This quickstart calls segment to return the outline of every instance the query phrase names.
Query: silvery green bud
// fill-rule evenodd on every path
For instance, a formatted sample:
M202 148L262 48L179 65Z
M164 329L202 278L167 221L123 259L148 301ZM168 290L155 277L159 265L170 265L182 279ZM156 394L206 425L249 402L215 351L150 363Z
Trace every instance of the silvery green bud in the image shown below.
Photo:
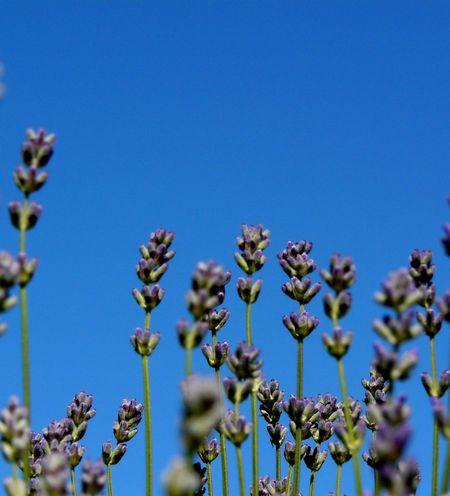
M261 368L263 363L262 360L258 360L261 351L252 345L248 345L243 341L238 344L238 345L234 353L229 356L227 363L230 369L236 376L239 380L252 379L260 378Z
M165 293L164 289L156 284L152 286L144 285L140 291L136 288L132 289L132 294L139 306L149 313L155 308L159 305L163 298Z
M409 269L409 274L416 284L417 287L424 286L428 286L431 282L433 278L436 266L432 262L432 252L429 250L419 250L415 249L410 255L409 260L410 264Z
M237 289L239 297L247 304L252 304L256 302L258 298L263 282L261 278L255 281L250 277L245 279L241 277L237 281Z
M278 424L267 424L267 430L270 437L270 441L273 446L278 449L282 446L285 440L288 430L287 428L282 425L277 423Z
M420 326L413 323L414 317L414 312L407 312L398 317L384 316L382 320L378 320L374 321L373 326L374 330L391 344L397 346L407 341L412 339L420 334L422 330Z
M206 437L205 439L198 449L198 454L201 460L205 463L211 463L218 457L220 450L220 445L215 437L209 441Z
M235 253L235 259L240 268L248 275L251 275L262 268L266 260L266 256L262 252L266 249L270 242L270 232L261 225L255 226L242 224L242 236L237 238L237 244L242 253Z
M352 301L352 297L350 293L346 291L342 291L334 295L329 292L324 295L323 300L324 310L326 315L331 319L335 321L343 317L347 314L351 307Z
M68 447L67 452L67 454L69 458L69 462L72 469L73 469L78 466L85 452L85 447L77 443L73 443Z
M423 291L417 289L413 280L406 269L400 269L397 271L391 272L386 280L382 285L382 291L375 294L375 300L379 303L394 310L399 313L403 312L418 303L423 299Z
M37 131L35 131L31 128L26 131L27 140L22 144L22 161L27 166L34 166L38 168L46 166L53 154L53 146L56 140L56 134L46 134L42 128Z
M350 460L352 456L350 452L346 446L338 441L330 442L328 446L331 455L333 459L337 465L342 465Z
M150 356L158 344L160 340L160 332L153 333L148 330L143 331L141 328L137 328L135 332L131 335L130 340L135 352L142 356Z
M22 480L9 477L4 480L4 485L7 496L27 496L28 494L26 483Z
M233 377L226 377L223 381L224 390L227 397L230 402L234 404L241 403L246 400L252 391L253 383L251 379L240 381Z
M67 417L73 421L74 427L72 434L72 441L78 441L83 437L87 428L88 421L94 417L97 411L92 407L93 401L93 396L80 391L73 399L67 408Z
M24 194L27 198L31 194L41 189L46 182L48 178L48 171L40 172L38 168L34 166L32 166L27 169L21 166L18 166L13 173L13 178L16 185Z
M320 282L313 284L310 278L305 278L301 280L296 277L292 277L289 281L282 286L282 291L288 296L302 305L309 303L315 295L319 292L321 288L321 284Z
M202 345L201 349L210 367L211 367L217 370L224 364L228 357L229 353L229 346L227 342L218 342L213 346L208 344Z
M191 325L186 319L182 319L177 322L177 331L179 342L183 348L188 349L192 349L199 346L205 335L208 329L207 323L203 321L196 321Z
M324 442L328 440L333 434L333 426L332 422L328 422L321 419L312 425L310 429L311 435L314 441L319 445Z
M316 265L313 260L309 258L309 254L312 249L312 243L303 240L296 243L289 241L285 249L277 255L280 264L285 273L290 277L296 277L300 279L312 272L316 269Z
M308 445L304 456L304 461L306 465L311 471L315 472L319 471L323 464L327 456L327 451L320 451L319 447L312 448Z
M37 258L27 259L26 253L19 253L18 257L18 261L20 269L18 283L20 287L26 287L33 277L37 267L38 262Z
M330 260L329 271L322 269L321 272L321 276L328 285L328 286L334 290L336 294L349 289L354 284L356 277L356 267L351 257L347 256L342 257L338 254L332 255Z
M286 461L289 465L293 467L295 464L295 455L296 447L295 443L293 443L289 441L288 440L285 444L284 451L284 457ZM300 451L300 461L304 456L306 452L307 446L307 445L302 445Z
M194 493L200 489L202 481L200 477L193 468L192 465L188 464L185 460L177 459L171 463L170 467L164 475L165 496L193 496Z
M42 206L35 202L25 202L22 204L16 201L14 201L9 203L8 208L11 222L13 226L20 230L26 231L32 229L37 223L40 216L42 212Z
M211 332L216 333L226 324L230 316L230 312L227 309L223 308L219 310L215 309L210 311L204 318L208 324L208 328Z
M438 334L441 328L444 316L440 313L436 314L432 308L427 308L425 311L425 315L421 313L417 312L417 319L423 331L428 337L432 338Z
M352 332L346 332L345 335L340 327L333 328L333 333L331 336L327 334L323 334L322 339L325 346L329 354L339 360L347 353L352 341Z
M450 370L446 370L441 373L438 383L435 386L431 377L428 373L422 373L421 376L422 383L427 394L431 397L439 398L443 396L446 392L449 387L450 381Z
M246 421L245 416L236 416L232 410L228 410L225 415L220 425L221 430L229 441L237 447L240 447L247 438L252 431L252 424Z
M315 317L310 317L308 312L304 309L300 315L296 314L298 313L293 312L288 316L284 316L282 320L285 326L291 334L296 340L300 341L307 337L317 327L319 323L319 319Z
M30 442L30 433L27 410L19 402L18 398L13 396L6 407L2 409L0 417L0 438L2 450L4 457L10 462L18 464L22 460L25 453L29 450Z
M83 465L82 476L81 478L82 484L81 483L82 492L81 496L96 495L100 494L104 490L107 480L103 464L100 459L93 462L86 460Z
M113 450L111 442L108 441L103 444L102 449L102 460L105 465L114 465L120 462L120 461L126 452L127 448L127 444L121 443L117 444Z

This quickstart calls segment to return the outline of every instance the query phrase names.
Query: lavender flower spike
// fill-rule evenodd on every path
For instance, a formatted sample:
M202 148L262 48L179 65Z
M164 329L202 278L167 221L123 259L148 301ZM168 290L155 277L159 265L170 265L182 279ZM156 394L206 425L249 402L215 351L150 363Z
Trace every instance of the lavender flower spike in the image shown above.
M136 353L142 356L150 356L158 344L160 340L160 333L156 332L157 333L151 332L147 329L145 331L138 327L135 332L131 335L130 340L133 347Z
M262 252L266 249L270 242L270 230L264 229L262 225L250 226L243 224L242 227L242 236L237 237L237 244L242 253L235 253L235 259L240 268L249 276L258 271L262 268L266 260L266 256Z
M101 493L104 489L107 481L105 471L102 462L99 460L93 461L86 460L83 465L82 477L81 478L82 482L81 487L82 491L81 496L97 495Z
M28 421L28 417L26 409L20 405L19 400L15 397L11 397L9 401L8 406L1 411L0 422L0 439L2 451L5 458L9 461L17 464L23 459L24 455L28 452L30 443L30 431Z
M78 441L83 437L87 429L88 421L94 417L97 411L92 407L93 401L93 396L80 391L73 399L67 408L67 417L73 421L74 427L72 434L73 441Z
M150 239L147 245L141 245L140 250L142 257L136 267L136 272L140 280L146 285L157 283L168 269L168 261L172 259L175 255L175 250L169 250L175 236L174 233L161 228L151 234Z

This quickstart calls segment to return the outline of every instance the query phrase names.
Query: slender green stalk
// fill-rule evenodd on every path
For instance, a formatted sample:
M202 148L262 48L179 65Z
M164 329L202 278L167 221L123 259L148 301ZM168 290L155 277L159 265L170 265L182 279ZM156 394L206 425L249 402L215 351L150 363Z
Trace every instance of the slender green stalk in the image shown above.
M432 483L431 496L437 496L438 492L438 479L439 457L439 431L438 426L436 420L434 421L433 432L432 459ZM430 353L432 373L433 389L436 390L438 386L437 372L436 355L435 344L434 337L430 337Z
M291 482L292 476L293 467L290 464L288 468L287 479L286 492L286 496L291 496L290 493Z
M257 400L256 391L252 391L252 413L253 435L252 451L253 469L253 484L254 492L255 496L258 496L259 492L258 483L259 478L258 469L258 421L257 404Z
M242 452L241 447L236 447L236 454L238 469L239 484L240 492L240 496L245 496L245 487L244 474L244 470L242 456Z
M374 469L373 468L374 480L374 496L380 496L379 476L378 470ZM374 430L372 433L372 441L373 443L376 437L376 433Z
M303 340L299 340L298 342L297 349L297 398L302 400L303 396Z
M113 496L112 476L111 469L111 465L108 464L107 467L107 486L108 496Z
M186 377L190 376L192 372L192 348L190 348L189 345L186 349L186 356L185 373Z
M340 496L341 494L341 483L342 469L342 465L338 464L337 466L336 475L336 479L335 496Z
M252 344L252 337L251 318L251 304L247 302L246 307L246 328L247 344L250 345Z
M445 463L444 474L442 478L441 487L441 494L447 494L450 488L450 441L447 441L447 446Z
M310 477L309 492L309 496L314 496L315 482L315 471L311 471Z
M276 450L276 480L281 480L281 459L280 448L277 447Z
M12 465L12 469L13 479L17 484L18 481L18 468L16 464L14 462Z
M145 444L146 492L146 496L152 496L152 439L151 416L151 407L150 386L149 369L148 356L142 356L142 371L144 394L145 431ZM146 311L145 320L145 330L150 330L150 313Z
M77 496L76 482L75 471L72 467L71 472L71 476L72 492L73 496Z
M228 486L228 464L226 446L226 439L224 433L220 430L220 440L221 458L222 480L222 492L223 496L228 496L229 491ZM223 410L223 395L222 382L219 368L215 371L216 379L219 391L219 399L222 412ZM215 333L213 333L213 342L215 346L217 339Z
M208 492L208 496L213 496L214 492L213 485L212 468L211 463L207 463L206 465L207 469L207 476Z
M357 496L362 496L362 486L360 468L358 449L355 449L354 428L350 414L350 407L343 363L342 359L337 359L341 390L344 402L344 412L345 420L347 425L349 438L351 447L349 447L352 454L354 472L355 484Z
M295 449L295 453L294 476L294 482L293 495L297 495L299 491L300 472L301 468L301 453L302 437L302 433L301 428L296 428L295 441L296 444Z

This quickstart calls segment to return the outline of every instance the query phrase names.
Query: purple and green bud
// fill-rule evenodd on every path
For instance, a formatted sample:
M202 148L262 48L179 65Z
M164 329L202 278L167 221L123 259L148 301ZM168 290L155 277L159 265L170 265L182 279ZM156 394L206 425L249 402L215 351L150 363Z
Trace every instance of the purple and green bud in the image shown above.
M334 295L329 292L324 295L323 300L324 311L327 316L334 322L336 322L347 314L351 307L352 301L352 297L350 293L346 291L342 291Z
M202 482L201 478L194 469L192 465L181 459L177 459L172 462L169 468L164 475L164 484L166 496L191 496L200 489Z
M352 456L351 453L345 445L338 441L333 442L329 442L328 446L330 454L334 461L338 465L342 465L350 460Z
M269 435L271 444L277 449L281 447L285 441L288 430L286 427L278 423L274 424L270 422L267 426L267 430Z
M435 398L440 398L444 396L450 385L450 370L446 370L441 373L437 384L434 384L432 378L429 374L425 372L421 374L421 380L424 388L428 396Z
M227 322L230 316L230 312L225 308L220 309L211 309L205 317L204 315L204 319L208 324L208 329L213 333L217 333Z
M313 448L307 445L304 457L304 461L306 465L312 472L316 472L320 470L327 456L328 452L326 450L321 452L318 446Z
M433 308L427 308L424 314L417 312L417 319L423 331L428 337L433 338L438 334L441 328L444 317L441 313L436 314Z
M316 269L316 265L312 259L308 256L312 249L313 243L303 240L299 242L295 242L289 241L283 251L277 254L280 265L289 278L296 278L301 279L312 272Z
M303 310L300 315L297 313L293 312L288 316L283 316L282 320L284 325L288 330L294 339L301 341L311 334L314 330L319 324L319 319L310 315L306 310Z
M22 205L19 201L14 201L9 203L8 207L10 218L12 225L18 229L23 231L27 231L33 228L37 223L39 219L42 212L42 206L35 202L24 202Z
M323 334L322 339L323 343L326 348L328 353L332 356L338 360L345 356L352 342L352 333L348 332L344 333L340 327L335 327L331 336L328 334Z
M436 398L432 398L433 414L439 429L442 435L450 442L450 417L449 413L445 409L445 407L442 401Z
M429 250L419 250L415 249L409 256L409 274L418 288L423 286L427 287L430 285L434 275L436 267L432 262L433 253Z
M158 344L160 340L160 333L156 332L151 332L148 330L142 330L141 328L137 328L130 338L130 341L136 353L142 356L150 356Z
M251 379L258 379L261 374L262 360L259 360L260 350L252 345L248 345L245 341L241 341L238 345L234 353L230 355L227 361L228 366L238 379L242 380Z
M201 347L202 352L208 362L209 366L217 370L225 363L228 357L229 353L229 346L227 342L218 342L214 345L206 344Z
M32 258L28 259L25 253L19 253L18 257L18 261L20 269L19 274L18 280L18 284L21 288L26 287L33 277L37 267L38 263L37 258Z
M408 378L418 361L418 357L417 350L408 350L399 356L397 352L388 350L378 343L374 344L375 352L375 356L372 362L372 366L375 371L382 376L385 381L389 381L391 384L397 380L404 380Z
M48 454L42 459L41 472L39 479L40 486L42 491L40 494L48 495L67 496L70 494L68 483L70 464L67 455L59 452L53 452Z
M135 300L139 306L149 313L159 305L164 297L165 290L156 284L152 286L144 285L140 291L136 288L132 289L132 294Z
M234 404L239 404L246 400L250 394L252 390L253 386L253 380L248 379L241 381L233 377L226 377L223 381L224 390L227 397L230 402Z
M236 286L239 297L247 304L252 304L256 302L262 287L263 282L262 279L257 279L255 282L252 277L245 278L239 277Z
M186 349L192 349L198 347L201 343L204 337L208 330L208 326L206 322L200 320L195 322L191 325L188 321L184 319L180 319L177 323L176 328L179 342L182 347Z
M139 403L134 399L130 400L124 399L119 409L117 419L113 425L113 433L118 443L122 443L130 441L137 433L138 431L137 427L141 420L144 407L141 403Z
M415 314L412 310L404 313L399 316L393 316L385 315L382 320L375 320L373 323L373 328L378 335L386 340L394 346L398 346L405 342L413 339L421 333L422 327L415 323Z
M56 134L48 134L42 129L35 131L31 128L26 131L27 140L22 145L21 153L23 162L26 166L31 167L41 168L47 165L53 154L53 146L56 140Z
M69 460L69 462L71 469L75 469L80 463L85 453L85 447L75 442L70 445L67 449L67 453Z
M123 443L118 443L113 449L111 441L108 441L103 444L102 449L102 460L105 465L116 465L122 459L125 454L127 449L127 445Z
M446 322L450 322L450 290L447 290L443 296L439 299L437 301L437 305L442 317Z
M260 384L257 391L257 397L261 404L260 407L260 412L267 423L273 425L277 424L281 416L283 409L283 404L284 392L280 390L279 383L275 379L270 381L265 381Z
M342 256L338 254L333 254L330 259L329 270L323 269L320 272L322 277L329 287L337 294L350 288L354 283L356 279L356 267L351 257L347 256Z
M287 296L296 301L301 305L305 305L310 302L315 295L319 292L321 288L321 284L320 282L312 284L311 278L305 278L302 280L296 277L292 277L289 281L282 286L282 290Z
M147 245L140 245L140 252L142 257L136 267L136 271L137 275L144 285L154 284L159 281L168 268L168 263L175 255L175 250L169 250L175 236L174 233L161 228L151 234L150 239Z
M67 408L67 417L73 421L74 425L72 436L73 441L77 441L83 438L88 425L88 421L94 417L97 411L92 407L93 403L93 396L80 391L73 399Z
M83 465L81 479L81 496L99 495L104 490L106 485L107 479L102 461L98 460L94 461L86 460Z
M206 464L211 463L217 458L220 452L220 444L216 438L209 440L206 437L198 449L198 454L201 460Z
M8 405L2 409L0 417L0 440L3 456L10 462L17 464L21 461L30 448L30 431L28 419L27 409L21 405L17 397L12 396L9 400Z
M399 313L403 312L408 309L417 304L423 299L423 291L417 288L407 269L402 268L389 274L387 279L382 285L381 291L375 294L375 300L379 303L394 310Z
M266 249L270 242L270 230L264 229L262 225L250 226L243 224L242 227L242 236L237 237L237 243L241 253L235 253L235 259L239 267L249 276L260 270L263 266L266 260L266 256L262 252Z
M239 448L248 437L252 431L252 424L248 422L244 416L237 416L232 410L228 410L225 415L220 425L220 430L224 433L225 437L235 446Z

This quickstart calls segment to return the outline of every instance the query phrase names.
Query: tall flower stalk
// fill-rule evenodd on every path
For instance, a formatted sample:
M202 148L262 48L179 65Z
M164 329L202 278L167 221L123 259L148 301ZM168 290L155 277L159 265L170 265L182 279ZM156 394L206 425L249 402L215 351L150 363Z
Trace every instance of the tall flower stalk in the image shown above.
M297 302L299 310L283 317L283 323L297 343L297 391L296 395L299 400L303 398L303 366L304 342L305 338L311 334L320 322L316 317L310 316L305 307L321 289L321 283L312 283L311 277L306 277L316 269L316 265L309 255L313 247L312 243L304 240L297 242L289 241L284 250L277 255L280 265L290 280L282 286L282 290L288 297ZM300 477L301 466L300 459L300 452L302 448L302 430L300 429L296 434L297 462L294 466L294 495L298 492L301 486Z
M149 358L158 344L160 337L159 333L151 332L150 325L151 312L158 306L164 297L165 291L157 284L169 267L168 262L175 256L175 251L169 249L176 234L161 228L151 234L149 242L145 245L140 246L141 257L136 267L136 274L143 285L140 291L135 287L132 292L134 298L138 304L145 312L144 329L139 328L131 335L131 343L134 349L141 357L145 412L146 492L146 496L151 496L153 492L152 460L153 456L152 447L151 402L149 366Z
M252 331L252 306L256 301L262 286L262 279L254 281L252 276L262 268L267 258L263 253L270 242L270 232L261 225L253 226L244 225L242 227L242 235L237 238L237 242L240 252L236 252L234 256L237 264L246 274L247 278L240 277L237 282L237 289L239 297L246 303L246 340L248 345L252 345L253 340ZM258 428L257 401L256 395L259 384L255 381L253 386L251 399L253 432L252 443L252 455L253 491L255 496L259 495L259 488L258 484L259 478Z
M23 194L23 198L21 202L14 201L9 204L9 210L11 222L19 231L19 249L20 277L19 281L20 293L22 353L23 399L29 416L31 419L31 397L30 374L29 341L28 314L27 287L35 271L37 263L36 259L27 260L26 251L26 233L35 226L42 212L42 207L38 204L29 200L30 195L38 191L47 181L48 173L42 170L49 162L53 154L53 147L56 137L52 134L46 134L44 130L35 131L30 128L27 132L27 140L23 143L21 153L22 164L15 169L13 176L15 184Z
M334 357L337 361L341 392L344 404L345 427L341 426L341 436L352 455L354 472L355 488L357 496L362 496L362 484L359 457L359 450L362 444L364 436L362 429L358 429L351 416L350 405L343 362L343 358L351 345L351 333L344 334L339 325L339 320L347 314L351 306L352 298L348 290L354 283L356 276L355 265L350 257L344 257L336 254L331 257L329 270L321 270L322 277L332 291L325 294L323 300L325 313L331 319L333 327L333 335L324 334L322 339L329 354Z

